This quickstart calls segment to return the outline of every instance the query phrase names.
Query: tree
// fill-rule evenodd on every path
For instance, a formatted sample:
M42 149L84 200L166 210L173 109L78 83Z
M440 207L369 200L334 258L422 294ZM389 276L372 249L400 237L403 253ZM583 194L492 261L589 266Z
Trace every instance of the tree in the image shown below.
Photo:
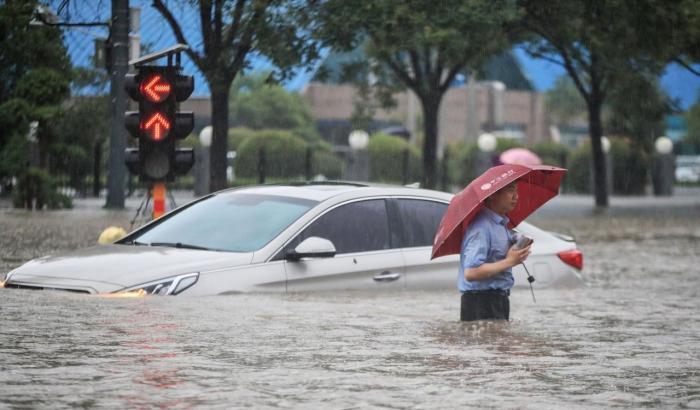
M5 0L0 8L0 101L7 101L20 78L30 69L40 67L50 67L66 75L70 72L70 61L63 43L60 29L51 27L29 26L36 5L36 1L18 0Z
M232 126L241 126L257 130L266 128L296 130L306 130L305 134L314 129L315 123L310 109L308 105L299 94L290 92L277 84L268 84L265 80L269 74L262 73L249 76L240 76L233 82L230 100L231 107L230 112Z
M315 44L305 41L303 29L306 2L287 0L198 0L190 3L198 13L201 33L201 48L194 48L194 42L186 38L181 25L165 0L153 0L153 5L165 19L179 42L190 46L186 53L202 72L208 83L211 93L213 135L211 149L210 190L217 190L226 187L226 161L229 106L229 91L236 76L248 66L248 58L253 52L267 57L277 66L277 78L285 78L295 65L307 63L317 56Z
M698 70L697 65L700 60L700 6L697 0L686 0L680 2L677 9L681 16L682 25L677 26L669 45L675 47L672 60L696 75L700 77L700 70Z
M664 65L678 54L672 43L680 28L687 26L686 0L649 0L645 1L629 0L563 0L555 2L544 0L521 0L520 4L525 12L523 26L536 36L528 43L527 49L531 55L561 65L570 77L586 103L592 149L595 205L599 207L608 207L608 193L606 189L606 170L601 141L603 134L602 108L612 89L632 73L640 73L648 77L657 77Z
M554 87L545 93L545 104L547 111L551 116L555 123L559 125L567 124L585 115L586 111L586 104L570 77L563 75L556 80Z
M694 146L696 149L700 149L700 94L693 106L691 106L685 116L687 123L688 131L687 135L684 139L684 142Z
M626 136L630 138L635 148L639 148L649 155L652 151L655 139L664 135L666 126L665 117L672 112L670 98L660 89L657 78L646 78L641 75L633 73L623 79L610 91L609 100L606 110L604 125L611 135L617 135Z
M50 96L38 95L26 86L21 86L20 82L40 81L41 73L34 72L27 78L28 72L45 66L53 71L47 75L62 78L58 81L64 85L64 79L69 78L70 62L58 28L29 26L36 5L34 1L18 0L7 0L0 8L0 123L0 154L13 136L20 133L24 135L27 131L29 122L38 118L32 118L32 105L36 105ZM8 150L13 151L12 158L19 159L17 155L20 151L9 146ZM6 163L3 168L13 167ZM25 88L18 91L18 87ZM20 169L25 165L21 164Z
M392 81L384 84L401 84L414 92L421 103L424 123L423 165L424 169L423 186L436 187L436 160L438 136L438 113L443 96L452 83L456 75L466 68L476 69L490 56L507 48L511 42L507 27L518 15L513 2L506 0L489 1L485 0L447 0L436 2L417 0L379 0L364 2L351 2L343 0L325 0L314 11L316 25L313 30L318 39L332 48L349 51L366 38L369 57L380 64L369 64L375 78L380 79L386 74L390 75Z

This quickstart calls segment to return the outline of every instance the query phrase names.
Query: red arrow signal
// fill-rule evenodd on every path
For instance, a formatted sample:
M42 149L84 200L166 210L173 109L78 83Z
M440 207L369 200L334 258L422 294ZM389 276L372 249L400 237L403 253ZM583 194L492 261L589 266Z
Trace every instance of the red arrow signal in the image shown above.
M155 112L146 120L141 122L141 129L148 134L151 139L155 141L160 141L166 137L171 127L171 122L166 116L159 112Z
M140 83L140 94L153 103L158 103L163 101L169 97L172 88L171 84L167 81L159 74L154 74Z

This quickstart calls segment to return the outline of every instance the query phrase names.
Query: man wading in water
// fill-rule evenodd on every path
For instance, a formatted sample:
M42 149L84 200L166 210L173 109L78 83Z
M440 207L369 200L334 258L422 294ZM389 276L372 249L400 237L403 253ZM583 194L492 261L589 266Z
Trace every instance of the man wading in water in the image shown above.
M509 220L506 214L515 208L518 198L516 182L512 182L492 195L484 201L484 207L469 224L462 240L460 259L460 271L457 288L462 292L461 303L461 321L491 319L509 320L510 307L508 298L514 282L512 267L525 261L530 253L531 244L519 250L514 246L511 232L507 227Z

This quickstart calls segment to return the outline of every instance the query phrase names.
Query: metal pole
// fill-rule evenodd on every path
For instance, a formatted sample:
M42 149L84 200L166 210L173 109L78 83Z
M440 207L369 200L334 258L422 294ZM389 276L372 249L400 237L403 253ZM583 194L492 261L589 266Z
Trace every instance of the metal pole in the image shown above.
M258 169L259 181L258 179L259 184L264 184L266 179L266 153L265 146L261 146L259 152Z
M305 178L308 182L309 181L313 178L312 171L313 152L311 147L307 147L305 159Z
M123 117L126 110L126 99L124 87L124 81L128 68L129 24L129 0L112 0L112 17L110 31L110 41L112 61L111 68L111 124L107 196L106 207L111 208L124 208L125 197L124 186L126 170L124 153L126 146L126 137L123 122Z

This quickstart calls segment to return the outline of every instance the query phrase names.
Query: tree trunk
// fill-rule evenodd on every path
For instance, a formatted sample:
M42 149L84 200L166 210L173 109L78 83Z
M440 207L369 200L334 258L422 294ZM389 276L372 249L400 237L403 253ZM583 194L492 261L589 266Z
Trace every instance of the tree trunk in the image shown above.
M217 84L216 82L211 81L212 127L213 127L211 151L210 152L210 192L221 190L228 186L226 173L227 167L227 153L228 149L227 144L229 105L229 91L230 83Z
M423 155L423 188L432 189L436 187L437 180L436 175L436 160L438 136L438 125L439 109L441 101L441 96L436 97L421 98L424 120L424 132Z
M605 156L602 147L602 141L603 131L601 115L602 105L602 99L598 92L591 92L591 97L588 104L589 124L589 133L591 141L593 164L593 173L595 205L601 208L609 206L608 198L607 175Z

